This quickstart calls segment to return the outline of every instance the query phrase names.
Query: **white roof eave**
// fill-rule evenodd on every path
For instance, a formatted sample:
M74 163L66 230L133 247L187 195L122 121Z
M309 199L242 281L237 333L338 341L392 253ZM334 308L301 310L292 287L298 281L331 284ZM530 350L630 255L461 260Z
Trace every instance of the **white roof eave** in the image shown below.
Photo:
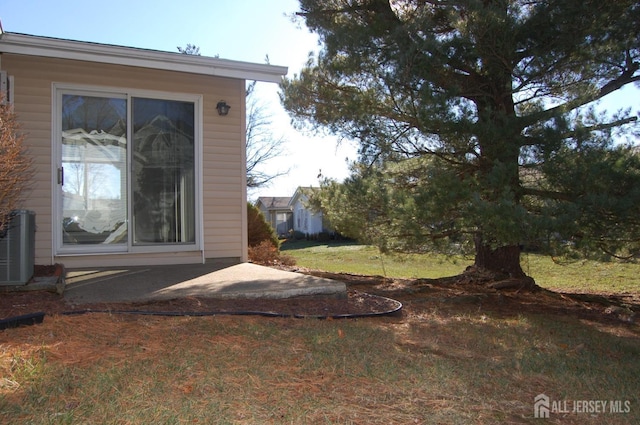
M1 33L0 38L0 53L10 53L35 56L86 61L182 72L265 82L279 83L283 77L288 71L288 67L228 60L216 58L127 47L52 38L12 33Z

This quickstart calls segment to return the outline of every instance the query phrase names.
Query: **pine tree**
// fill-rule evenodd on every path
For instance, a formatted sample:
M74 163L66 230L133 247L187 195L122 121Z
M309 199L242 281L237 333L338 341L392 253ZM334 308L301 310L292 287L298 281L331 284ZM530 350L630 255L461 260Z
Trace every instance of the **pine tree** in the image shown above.
M329 185L324 206L336 227L342 221L352 229L337 228L344 233L369 234L390 249L426 249L434 247L473 247L476 267L503 276L525 278L519 262L522 245L535 245L551 251L567 248L587 254L599 249L614 255L636 255L640 248L640 163L632 148L615 143L621 133L635 128L635 117L628 111L596 113L595 102L611 93L639 80L640 5L636 1L552 0L431 0L301 0L299 16L322 40L322 51L296 76L283 82L281 100L298 125L326 129L360 143L359 163L343 186Z

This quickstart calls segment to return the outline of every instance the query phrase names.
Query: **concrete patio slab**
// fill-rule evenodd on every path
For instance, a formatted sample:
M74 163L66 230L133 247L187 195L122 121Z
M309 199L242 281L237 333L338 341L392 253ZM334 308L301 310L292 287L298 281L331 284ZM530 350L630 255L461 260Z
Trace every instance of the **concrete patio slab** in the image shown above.
M342 282L274 269L249 263L234 263L222 261L213 261L204 264L82 269L67 270L64 298L73 305L100 303L135 302L162 300L189 297L216 298L284 298L315 295L332 296L346 296L346 285Z

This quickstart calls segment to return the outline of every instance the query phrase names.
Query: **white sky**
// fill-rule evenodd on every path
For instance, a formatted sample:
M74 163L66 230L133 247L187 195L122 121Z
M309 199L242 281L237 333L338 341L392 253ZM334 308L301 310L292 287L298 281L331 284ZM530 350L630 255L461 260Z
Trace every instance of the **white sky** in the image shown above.
M300 24L292 22L290 15L300 9L297 0L18 0L3 0L0 4L0 17L4 31L176 52L178 46L185 47L188 43L197 45L202 55L264 64L267 54L272 65L288 66L290 77L299 72L311 51L318 50L317 37ZM354 161L357 149L348 143L337 144L336 138L315 136L298 132L291 127L289 118L279 102L277 84L260 83L256 93L272 115L274 137L284 136L287 141L285 156L269 163L271 170L291 170L288 175L278 178L271 186L248 193L250 201L261 196L291 196L298 186L318 186L317 174L321 168L323 176L341 180L348 175L347 158ZM621 93L615 93L605 103L608 109L631 107L636 114L640 103L639 90L629 87Z

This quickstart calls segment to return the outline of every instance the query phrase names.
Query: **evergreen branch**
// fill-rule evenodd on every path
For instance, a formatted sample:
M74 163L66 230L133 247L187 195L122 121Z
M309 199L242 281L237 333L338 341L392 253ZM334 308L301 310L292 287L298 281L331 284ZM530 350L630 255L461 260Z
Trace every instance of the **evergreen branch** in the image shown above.
M630 83L640 81L640 75L633 75L640 67L639 63L633 63L631 68L627 68L621 75L614 79L603 85L597 93L593 95L587 95L581 96L552 108L551 108L519 118L521 128L525 128L538 122L545 121L557 116L562 115L594 101L598 100Z
M606 123L602 123L591 126L585 127L579 130L585 130L589 132L600 131L606 130L614 128L634 122L638 121L638 117L633 116ZM562 135L566 138L574 136L577 130L572 131Z
M624 255L617 254L614 252L608 249L608 248L603 241L597 244L597 245L600 250L606 254L612 257L622 261L628 261L632 260L638 256L638 252L633 252L628 255ZM633 240L630 242L637 242L637 240ZM628 242L630 241L626 241L624 242Z
M574 199L570 194L562 192L547 190L536 189L527 187L521 187L520 191L522 195L532 196L537 197L544 199L550 199L560 201L573 201Z
M615 128L638 121L638 117L633 116L606 123L601 123L594 125L571 130L572 131L564 132L560 136L563 140L577 136L579 132L587 131L588 132L602 131ZM535 146L540 144L542 140L540 137L524 136L523 138L524 142L520 147Z

